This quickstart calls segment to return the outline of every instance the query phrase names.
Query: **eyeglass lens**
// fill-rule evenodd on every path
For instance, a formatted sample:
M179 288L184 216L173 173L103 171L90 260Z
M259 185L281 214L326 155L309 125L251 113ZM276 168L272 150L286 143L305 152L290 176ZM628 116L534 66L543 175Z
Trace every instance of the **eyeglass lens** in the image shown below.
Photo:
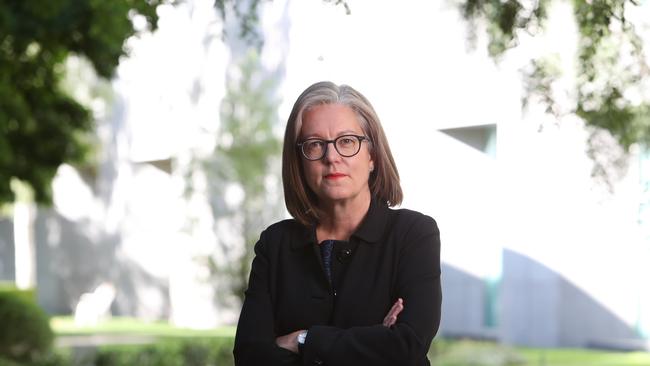
M338 136L334 141L329 141L318 139L310 139L305 141L302 145L302 151L306 158L312 160L317 160L322 158L326 154L329 143L333 143L336 150L339 154L345 157L350 157L356 155L360 149L360 138L353 135Z

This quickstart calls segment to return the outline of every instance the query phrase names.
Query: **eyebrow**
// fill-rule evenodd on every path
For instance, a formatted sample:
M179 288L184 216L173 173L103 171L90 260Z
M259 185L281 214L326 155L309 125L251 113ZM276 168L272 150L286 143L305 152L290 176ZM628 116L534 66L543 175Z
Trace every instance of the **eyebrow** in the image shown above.
M345 135L360 135L358 134L364 135L364 133L362 132L360 133L356 131L352 130L345 130L338 133L335 138ZM321 139L325 139L325 138L319 135L315 134L314 135L310 135L306 136L303 137L304 140L316 138Z

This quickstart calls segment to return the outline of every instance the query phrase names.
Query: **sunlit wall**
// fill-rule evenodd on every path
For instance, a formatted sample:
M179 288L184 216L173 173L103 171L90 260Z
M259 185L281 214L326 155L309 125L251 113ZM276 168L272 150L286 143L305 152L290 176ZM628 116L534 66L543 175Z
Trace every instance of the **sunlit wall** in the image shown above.
M466 43L467 30L457 11L445 2L423 1L349 1L351 15L343 7L319 1L277 0L263 5L262 28L265 40L261 58L269 70L283 66L278 116L284 122L296 97L307 85L323 79L351 85L369 97L381 118L398 165L405 194L404 206L434 216L441 230L443 270L443 335L485 337L517 344L553 346L635 346L650 331L650 303L642 280L649 277L650 246L637 222L641 195L639 154L633 152L626 175L614 182L612 191L594 181L590 174L593 162L586 156L586 134L580 121L568 118L558 121L543 114L543 108L534 105L526 111L521 109L522 85L519 70L531 56L549 48L561 52L571 52L573 43L570 8L554 7L558 19L546 38L529 42L496 64L486 54L482 35L473 49ZM65 309L64 299L52 300L60 286L76 296L107 279L119 282L116 302L126 314L170 319L188 326L208 326L236 320L236 310L216 306L205 268L192 258L211 251L222 238L214 233L214 222L200 189L190 200L183 193L187 178L182 173L194 151L210 151L219 122L219 103L224 94L225 71L232 53L220 38L221 23L208 0L196 0L160 10L160 31L129 43L133 56L122 63L114 84L115 95L111 110L98 129L105 146L97 192L75 190L85 184L64 167L57 178L55 217L71 226L82 224L104 234L69 235L67 239L107 243L91 255L108 255L111 265L98 275L62 274L42 291L54 309ZM56 247L56 237L48 236L53 218L39 226L43 245ZM76 210L68 197L81 194L90 209ZM141 300L133 304L118 293L123 290ZM79 284L68 289L71 278Z

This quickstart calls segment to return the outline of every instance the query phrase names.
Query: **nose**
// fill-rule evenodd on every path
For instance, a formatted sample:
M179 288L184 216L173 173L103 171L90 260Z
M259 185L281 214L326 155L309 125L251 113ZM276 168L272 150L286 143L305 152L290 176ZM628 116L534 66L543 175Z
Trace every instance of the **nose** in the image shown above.
M340 159L341 157L337 150L336 149L333 141L327 143L326 148L325 154L323 158L326 162L332 162Z

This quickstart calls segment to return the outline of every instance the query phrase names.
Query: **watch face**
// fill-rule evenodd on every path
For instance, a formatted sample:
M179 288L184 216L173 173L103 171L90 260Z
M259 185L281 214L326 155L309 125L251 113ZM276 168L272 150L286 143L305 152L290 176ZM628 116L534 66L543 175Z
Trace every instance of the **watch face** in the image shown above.
M298 335L297 340L299 344L304 344L305 342L306 336L306 332L303 332Z

